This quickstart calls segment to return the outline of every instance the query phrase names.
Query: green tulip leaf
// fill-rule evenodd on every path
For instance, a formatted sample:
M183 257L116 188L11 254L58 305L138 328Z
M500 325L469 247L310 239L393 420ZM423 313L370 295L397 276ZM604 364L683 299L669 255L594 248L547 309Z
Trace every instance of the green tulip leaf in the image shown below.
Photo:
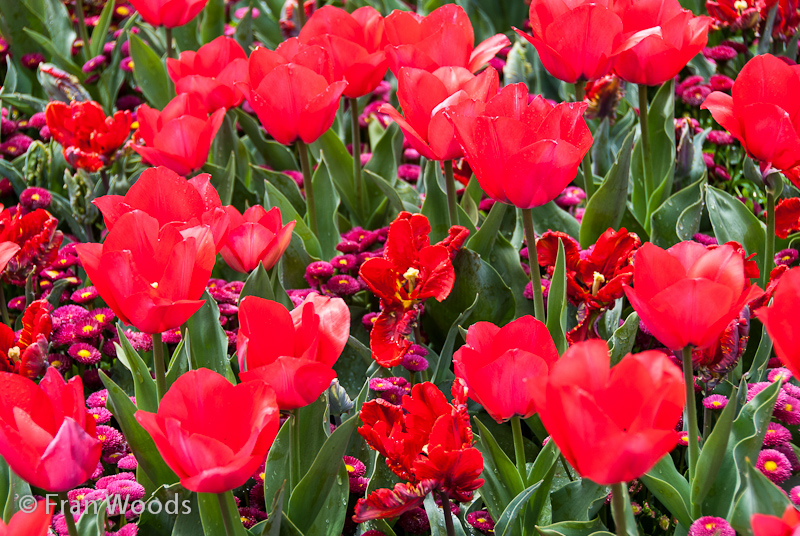
M785 493L765 476L762 472L754 468L751 460L748 457L745 461L744 474L744 483L741 494L733 506L730 522L732 527L742 536L752 536L751 518L755 514L763 514L777 517L781 517L785 509L790 503Z
M481 439L476 443L476 447L481 451L484 461L482 476L484 483L481 489L481 496L493 518L498 519L513 500L524 488L518 470L498 444L495 438L480 420L473 418Z
M671 455L667 454L647 473L640 478L642 482L654 496L666 506L669 511L679 522L685 526L691 525L693 519L690 513L691 493L689 483L676 469Z
M155 108L160 110L164 108L174 96L174 92L167 74L164 64L158 56L137 34L129 33L130 55L133 62L133 73L136 83L141 89L148 103Z
M207 368L220 374L225 377L232 383L237 383L231 367L228 356L228 338L219 322L219 307L206 289L203 296L205 303L186 323L184 328L188 330L191 341L190 356L191 369Z

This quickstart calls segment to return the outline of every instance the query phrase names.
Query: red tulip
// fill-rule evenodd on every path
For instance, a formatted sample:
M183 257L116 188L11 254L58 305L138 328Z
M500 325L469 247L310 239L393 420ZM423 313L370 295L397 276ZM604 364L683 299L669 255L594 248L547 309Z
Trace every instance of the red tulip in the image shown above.
M380 107L379 112L387 114L400 126L410 144L423 156L432 160L450 160L462 157L463 153L454 135L452 123L445 117L446 108L465 101L475 101L483 103L497 95L499 83L497 70L490 67L477 76L470 73L467 69L459 67L442 67L431 73L420 69L405 67L400 70L397 96L406 117L402 117L392 105L385 104Z
M776 353L781 360L796 376L800 376L800 330L797 329L796 312L797 303L800 298L800 268L792 268L781 276L776 288L771 306L759 309L756 315L764 325L775 347Z
M361 407L360 418L364 425L357 430L370 446L385 458L387 466L397 475L410 483L397 485L392 489L378 489L356 503L354 520L359 523L371 519L396 517L421 505L426 495L434 490L439 490L458 502L468 502L483 482L479 477L483 469L483 459L480 451L473 447L473 436L466 410L466 390L458 379L453 386L453 402L449 403L442 392L430 382L414 385L410 394L403 397L402 406L392 404L382 399L368 401Z
M378 11L369 6L358 8L350 14L343 9L327 5L316 11L300 31L299 38L305 44L322 46L329 54L334 67L334 79L349 82L343 93L347 98L357 98L371 93L384 78L388 65L384 48L388 44L384 30L384 20Z
M665 250L648 243L644 244L634 256L633 288L625 285L625 292L633 307L649 330L659 341L672 350L679 350L689 345L699 349L704 349L714 344L729 323L736 318L747 303L759 295L761 291L756 285L751 286L747 276L744 254L729 244L708 248L694 241L685 241Z
M50 367L38 386L33 381L14 374L0 373L0 453L13 471L31 485L52 492L65 492L88 480L95 470L100 459L102 444L95 436L95 420L86 410L81 377L73 377L66 383L54 367Z
M708 39L708 30L712 20L705 16L694 16L691 11L683 9L677 0L620 0L614 7L623 21L623 38L638 41L634 46L620 53L614 69L616 74L626 82L649 85L660 85L673 78L706 46Z
M52 307L46 300L41 299L33 302L26 308L22 318L22 328L18 335L9 327L4 324L0 324L0 372L12 372L34 380L44 373L46 368L49 340L52 330L52 320L50 314Z
M752 531L754 536L791 536L795 535L800 527L800 512L792 505L788 505L782 517L780 518L763 514L753 514L751 518Z
M45 501L39 501L32 512L22 510L15 513L7 526L0 518L0 536L48 536L53 513Z
M620 16L604 2L596 3L586 0L533 0L530 7L530 20L533 36L527 34L515 28L516 32L527 40L535 47L544 66L550 74L562 81L573 84L579 81L593 81L609 74L623 43L623 25Z
M151 165L168 167L180 175L187 175L202 167L208 158L211 144L224 119L225 109L218 109L209 116L200 96L192 93L178 95L160 112L151 108L145 104L138 108L137 113L139 128L134 134L134 140L143 144L134 144L133 149L140 154L143 160Z
M543 389L550 369L560 356L546 326L541 322L528 315L513 321L502 328L488 322L478 322L469 327L466 338L466 345L461 347L453 356L456 377L461 378L469 389L469 397L478 402L499 423L517 416L524 418L531 417L536 411L534 395Z
M184 25L196 17L205 7L209 0L130 0L130 4L134 7L141 17L145 21L153 26L164 26L169 28L173 28Z
M283 42L275 51L260 47L251 54L248 63L249 74L247 82L237 83L268 133L277 141L285 145L293 144L299 137L304 143L313 143L333 124L341 96L347 86L346 81L334 81L334 69L329 55L322 47L315 45L303 45L296 37Z
M202 224L179 232L177 225L160 226L156 219L138 209L120 216L102 244L93 243L79 244L76 248L83 267L102 298L122 322L132 325L146 333L160 333L178 327L203 305L202 296L215 262L215 250L210 227Z
M595 340L574 344L552 368L539 404L539 414L543 424L567 460L582 476L604 486L640 478L677 445L678 433L675 429L684 407L685 388L681 371L663 352L647 351L635 355L629 354L611 369L607 342Z
M401 212L390 226L383 257L367 259L360 268L359 275L366 284L381 300L381 312L370 331L370 343L373 359L384 368L398 365L412 344L407 337L411 332L424 299L432 298L442 302L450 293L456 279L451 257L461 247L469 232L461 226L452 226L448 238L432 246L429 241L430 224L424 215Z
M492 199L526 209L543 205L555 199L576 176L578 166L592 144L592 136L583 118L585 103L562 103L554 106L538 95L530 103L527 87L523 84L514 84L506 87L485 105L467 101L448 110L447 115L454 124L456 136L473 171L484 192Z
M191 491L202 493L223 493L243 485L263 463L278 431L280 418L274 390L266 382L259 380L233 385L226 378L215 372L203 368L185 373L178 378L165 395L156 413L137 411L134 417L152 437L159 452L167 464L179 477L182 486Z
M47 104L45 115L47 125L54 139L62 146L64 157L71 166L91 172L95 172L109 166L115 154L129 137L132 121L130 111L119 111L107 118L101 106L93 101L65 103L54 101Z
M390 46L386 49L389 67L396 76L402 67L413 67L431 72L446 66L463 67L475 73L503 48L511 44L504 34L497 34L487 39L474 48L474 33L471 21L462 7L452 4L446 4L424 17L410 11L395 10L385 20L385 29Z
M4 276L7 281L13 284L21 286L25 285L28 277L39 274L56 260L59 248L63 240L63 235L61 231L57 230L58 222L47 210L39 209L24 214L18 206L3 210L0 214L0 243L13 242L19 246L17 252L6 261ZM6 259L14 247L9 244L4 244L4 255Z
M259 205L255 205L241 214L233 206L225 207L230 218L231 226L226 241L220 252L225 261L233 270L243 273L248 273L262 263L266 270L272 268L287 248L291 239L295 221L290 222L283 227L280 209L276 206L268 212Z
M279 303L252 296L247 297L240 302L239 315L240 328L237 337L237 352L242 381L264 379L276 390L278 404L283 411L303 407L315 401L330 385L336 374L332 367L341 354L349 338L350 314L348 307L342 299L310 294L307 299L290 313Z
M729 26L734 30L742 29L748 30L754 27L759 21L759 9L766 4L763 0L706 0L705 6L707 13L715 19L714 25L718 27L724 27Z
M783 171L800 164L800 105L793 96L800 90L800 67L788 65L776 57L766 54L754 58L747 63L738 75L729 95L721 92L712 92L700 107L710 111L715 120L741 142L750 156L761 161L765 169L772 166Z
M201 225L207 225L211 228L217 252L223 247L228 230L230 219L222 205L218 193L210 182L211 178L210 174L200 174L188 181L170 169L164 166L145 170L124 196L108 195L97 198L93 202L103 214L105 225L111 232L122 215L137 210L144 212L157 220L160 227L170 224L177 224L176 228L181 231Z
M234 86L234 82L247 79L247 55L240 45L232 38L221 36L195 51L183 51L177 59L167 58L167 69L178 94L195 93L201 97L207 110L212 111L221 108L233 108L239 105L244 98L241 92Z

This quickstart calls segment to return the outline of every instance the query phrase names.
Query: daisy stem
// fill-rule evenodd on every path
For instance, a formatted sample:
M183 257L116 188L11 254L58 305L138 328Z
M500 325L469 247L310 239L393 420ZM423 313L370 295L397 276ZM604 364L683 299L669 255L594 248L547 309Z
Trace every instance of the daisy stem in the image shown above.
M156 333L152 335L153 347L153 354L157 395L159 401L161 400L166 392L166 377L164 351L161 333Z
M582 161L582 172L584 183L584 187L587 203L594 193L594 182L591 161L591 155L588 150ZM574 85L575 98L576 102L581 103L584 99L585 93L583 80L578 80Z
M712 414L710 409L704 405L703 414L703 432L702 437L704 446L711 431ZM707 384L704 388L704 398L709 398L711 391Z
M457 197L452 160L445 160L444 165L446 189L450 226L456 225L458 224L457 201Z
M302 28L305 24L306 20L304 5L305 2L302 0L296 0L297 9L298 25L298 30Z
M363 191L363 186L361 162L361 132L359 122L359 111L357 98L348 98L351 110L351 128L352 134L354 183L356 197L356 201L362 210L365 206L365 201Z
M314 236L318 236L317 214L316 213L314 192L312 180L312 175L307 146L303 141L298 139L297 144L302 172L303 178L303 185L306 196L309 226Z
M78 536L78 533L74 518L70 510L70 502L66 492L62 492L58 494L59 500L64 516L67 526L69 536Z
M767 188L766 199L766 224L764 268L761 275L763 288L766 289L770 279L770 273L774 265L775 247L775 193L769 188Z
M646 199L649 201L649 199L655 189L653 173L651 147L648 122L648 109L647 86L643 84L638 85L639 109L639 118L642 148L643 166Z
M522 431L521 426L521 421L519 416L515 415L511 420L514 448L517 468L524 488L527 488L527 470Z
M535 318L544 323L545 321L545 314L543 294L538 259L532 209L522 209L522 214L526 240L527 241L532 289L534 300Z
M173 58L174 54L173 41L172 28L166 26L165 28L166 52L167 58Z
M0 284L0 311L2 314L2 320L5 325L12 327L9 315L8 310L7 304L2 284Z
M82 51L82 55L85 62L92 58L89 57L90 43L84 16L84 11L83 0L76 0L75 5L75 14L78 25L78 33L80 38L83 42Z
M446 492L439 491L439 495L442 502L443 513L447 535L448 536L455 536L455 532L454 525L452 519L452 513L450 509L450 501L448 496Z
M226 497L230 492L218 493L217 495L226 536L235 536L236 533L235 528L234 521L228 508Z
M695 474L697 461L699 457L699 445L698 438L699 432L697 419L696 400L694 386L692 354L692 348L690 344L682 349L682 360L686 390L685 424L688 433L687 437L688 447L688 466L689 482L691 483Z
M612 508L614 520L616 527L616 532L617 536L626 536L627 534L626 518L625 513L625 483L612 484Z

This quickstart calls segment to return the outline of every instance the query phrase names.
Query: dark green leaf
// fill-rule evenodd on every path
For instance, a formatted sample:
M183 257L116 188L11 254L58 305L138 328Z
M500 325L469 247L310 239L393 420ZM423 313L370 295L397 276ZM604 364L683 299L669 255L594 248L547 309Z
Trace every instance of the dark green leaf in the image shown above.
M566 269L565 253L563 243L560 238L554 270L551 280L551 285L548 294L546 323L549 332L554 341L559 354L563 354L567 348L566 332L567 310L567 292Z
M662 248L668 248L681 241L688 240L698 232L704 205L704 196L706 179L704 175L696 182L680 190L664 202L651 216L651 242Z
M626 137L621 150L618 154L615 162L604 179L601 185L587 204L580 226L580 243L583 248L587 248L592 244L609 228L619 229L627 201L631 157L633 145L634 133L632 130Z
M551 494L553 522L568 521L589 521L596 513L602 505L608 494L608 489L587 479L581 479L569 483Z
M443 508L436 504L433 494L429 494L424 501L424 507L430 523L431 536L448 536L444 517L445 513ZM464 529L458 517L449 512L453 523L455 536L465 536Z
M442 381L448 375L450 365L452 361L456 339L459 333L459 325L465 323L477 305L480 296L476 294L473 303L460 314L452 324L449 330L444 344L440 353L437 365L433 372L432 381L435 384Z
M166 106L174 95L165 67L158 55L135 34L129 33L130 57L134 62L133 73L136 83L141 89L149 104L160 110Z
M765 238L766 233L765 226L742 202L725 192L711 186L706 186L706 200L712 226L716 237L719 243L724 243L730 241L736 241L742 244L748 255L756 252L756 261L760 263L763 274Z
M318 166L314 173L312 180L316 199L316 209L319 228L318 237L323 257L329 259L337 255L336 245L340 242L340 236L337 224L337 218L339 202L339 197L333 185L326 163L322 161Z
M290 446L291 424L291 419L287 419L281 427L269 451L266 462L264 484L264 493L265 497L274 497L282 489L286 488L286 493L290 494L292 490L288 487Z
M223 521L220 502L216 494L206 493L197 493L198 507L204 532L206 536L213 536L225 534L226 530ZM234 534L230 536L247 536L247 533L242 524L240 518L232 492L227 492L223 494L224 496L224 506L234 521Z
M580 223L571 215L557 206L554 202L551 202L539 207L535 207L532 209L534 225L537 234L541 234L548 230L561 231L578 240L580 235Z
M203 297L205 303L186 323L184 327L188 330L191 342L190 362L192 369L206 368L216 372L227 378L230 382L235 384L236 380L230 365L227 352L228 348L228 338L219 322L219 309L216 303L209 293L205 291Z
M207 4L203 12L202 22L200 26L200 30L202 43L209 43L216 38L223 35L225 30L225 0L210 0Z
M689 484L683 476L677 471L671 456L667 454L646 474L641 477L641 481L651 492L660 501L666 506L670 513L686 526L690 526L693 519L690 513L690 489Z
M90 57L95 57L103 53L103 48L107 37L108 31L112 18L116 3L108 2L104 7L97 22L97 24L92 31L91 38L91 50Z
M536 527L541 536L597 536L611 534L604 531L605 526L598 517L590 521L566 521L542 527Z
M615 330L611 339L608 341L612 365L616 364L627 354L632 350L638 330L640 320L636 312L632 312L627 318L624 323Z
M148 367L130 343L118 322L117 327L117 332L119 339L119 343L114 343L117 357L122 363L131 373L133 378L137 408L149 412L156 412L159 404L155 382L151 376L150 371Z
M311 231L302 218L295 210L293 206L285 196L274 186L269 182L265 182L266 194L264 204L267 209L277 205L280 209L284 225L293 219L296 223L293 233L298 235L302 240L305 248L308 253L318 259L322 257L321 247L318 239Z
M780 517L790 503L785 493L767 478L764 474L753 467L752 460L745 459L743 492L733 506L730 522L732 527L742 536L752 536L751 518L753 514L762 514Z
M516 522L518 517L525 507L528 502L542 485L542 481L538 481L518 494L505 509L498 520L495 527L495 534L498 536L510 536L514 533L512 527L516 527Z
M485 484L481 487L481 496L494 519L499 519L502 514L515 497L524 489L518 470L498 444L494 437L486 427L476 417L474 421L481 437L476 446L483 454L484 464L482 475Z

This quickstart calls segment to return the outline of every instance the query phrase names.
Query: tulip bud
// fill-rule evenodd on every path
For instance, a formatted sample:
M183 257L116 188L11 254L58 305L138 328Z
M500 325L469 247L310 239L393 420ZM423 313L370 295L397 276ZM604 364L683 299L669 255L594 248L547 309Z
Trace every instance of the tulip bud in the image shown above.
M67 170L65 170L64 178L68 193L73 215L79 224L93 224L96 220L99 214L98 210L92 203L94 196L94 182L89 175L84 170L80 169L73 175Z
M765 172L763 179L767 192L771 194L776 198L780 196L783 190L783 177L779 171L773 168L771 168Z
M39 65L37 78L42 85L50 100L55 100L68 103L72 101L91 101L92 97L80 83L78 78L48 63L43 63Z
M354 403L349 397L346 391L339 383L338 379L334 379L327 391L327 397L329 404L331 415L340 415L353 409Z
M24 175L27 183L32 186L45 186L50 173L52 161L52 154L48 147L38 140L31 143L25 157L25 171Z

